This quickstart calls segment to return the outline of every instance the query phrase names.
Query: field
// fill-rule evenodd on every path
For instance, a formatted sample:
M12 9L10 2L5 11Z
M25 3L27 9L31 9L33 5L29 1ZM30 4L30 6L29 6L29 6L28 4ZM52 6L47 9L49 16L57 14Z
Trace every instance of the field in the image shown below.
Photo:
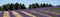
M30 9L19 10L15 10L11 11L12 10L4 11L5 10L0 11L0 17L60 17L60 7L45 7L47 8L42 8Z

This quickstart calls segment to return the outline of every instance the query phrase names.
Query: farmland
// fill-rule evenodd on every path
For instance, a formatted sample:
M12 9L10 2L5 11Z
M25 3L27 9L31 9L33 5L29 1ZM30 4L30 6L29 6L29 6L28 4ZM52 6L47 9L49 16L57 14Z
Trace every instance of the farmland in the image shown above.
M43 8L39 8L33 9L29 9L17 10L13 10L3 11L5 10L0 11L0 17L60 17L60 7L47 7Z

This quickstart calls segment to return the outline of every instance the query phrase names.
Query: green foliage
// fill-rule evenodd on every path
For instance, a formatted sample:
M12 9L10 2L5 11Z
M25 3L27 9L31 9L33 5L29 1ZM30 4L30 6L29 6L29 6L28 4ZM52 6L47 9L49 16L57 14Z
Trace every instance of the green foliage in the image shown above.
M2 6L2 10L6 10L7 11L8 10L7 6L8 8L7 4Z
M14 9L18 9L19 3L15 3Z
M32 8L39 8L39 4L37 3L33 4L30 4L29 6L30 10Z
M36 3L34 4L30 4L29 6L30 10L32 8L37 8L48 7L52 7L52 4L45 4L45 3L38 5L40 4Z
M16 4L10 3L12 4L8 4L2 5L2 9L1 7L0 9L4 10L8 11L6 10L11 10L22 9L27 9L24 4L19 3L21 4L18 3L14 3ZM31 4L29 5L29 9L36 8L48 7L52 7L52 4L46 4L44 3L39 5L38 3L34 3L36 4Z
M22 9L26 9L25 5L24 4L14 3L16 4L10 3L12 4L8 4L2 5L2 10L9 11L7 10L11 10Z
M0 12L1 10L1 5L0 7Z
M41 4L40 7L46 7L46 6L45 2L44 4Z
M34 4L30 4L29 6L30 10L32 8L37 8L48 7L52 7L52 5L50 4L45 4L45 3L38 5L40 4L36 3Z
M49 7L52 7L52 4L49 4Z
M39 8L39 4L38 3L34 4L38 7L36 8Z
M26 9L25 5L23 4L21 4L20 9Z
M8 5L8 10L13 10L14 4L13 5L12 3Z
M52 7L52 4L47 4L43 3L45 4L40 4L40 7Z

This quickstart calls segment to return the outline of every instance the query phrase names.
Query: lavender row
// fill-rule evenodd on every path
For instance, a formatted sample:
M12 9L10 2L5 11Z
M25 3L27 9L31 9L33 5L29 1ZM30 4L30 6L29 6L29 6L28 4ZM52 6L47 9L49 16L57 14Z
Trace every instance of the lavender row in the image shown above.
M3 17L4 11L3 9L1 13L0 12L0 17Z
M10 11L12 10L8 10L10 17L15 17L14 14Z
M60 17L60 14L55 14L52 12L44 12L44 14L47 14L53 17Z
M23 16L26 17L32 17L30 16L26 14L25 14L19 10L14 10Z
M46 16L41 14L35 13L29 10L25 10L25 11L34 15L38 17L48 17L50 16Z

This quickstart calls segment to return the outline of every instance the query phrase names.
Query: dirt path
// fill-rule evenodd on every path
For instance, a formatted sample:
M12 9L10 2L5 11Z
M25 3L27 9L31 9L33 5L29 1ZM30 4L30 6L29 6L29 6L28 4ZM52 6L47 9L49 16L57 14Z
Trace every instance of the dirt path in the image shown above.
M33 15L24 11L20 11L32 17L37 17Z
M3 17L10 17L9 12L8 11L4 11L4 13Z
M22 15L14 11L11 12L17 17L24 17Z

